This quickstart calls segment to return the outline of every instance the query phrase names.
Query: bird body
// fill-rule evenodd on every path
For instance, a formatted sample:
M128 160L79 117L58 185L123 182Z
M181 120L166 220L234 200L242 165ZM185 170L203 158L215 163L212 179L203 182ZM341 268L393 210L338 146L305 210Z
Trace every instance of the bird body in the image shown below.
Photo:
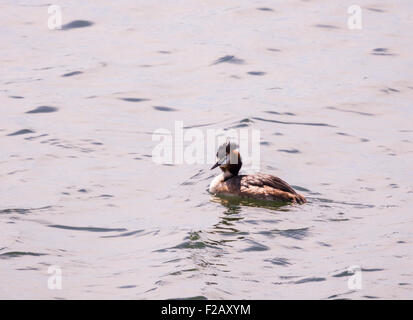
M240 197L273 201L281 201L297 203L301 204L306 202L306 199L301 195L297 193L284 181L277 177L266 174L242 175L238 175L225 180L224 179L224 174L220 174L211 182L209 191L214 194L219 194L227 196L235 195Z
M221 146L217 153L218 161L211 169L219 166L223 172L212 180L209 190L213 194L229 196L237 196L245 198L264 200L289 202L302 204L306 202L305 197L297 193L288 183L277 177L272 175L259 173L250 175L237 175L242 165L241 157L238 151L228 143L225 148Z

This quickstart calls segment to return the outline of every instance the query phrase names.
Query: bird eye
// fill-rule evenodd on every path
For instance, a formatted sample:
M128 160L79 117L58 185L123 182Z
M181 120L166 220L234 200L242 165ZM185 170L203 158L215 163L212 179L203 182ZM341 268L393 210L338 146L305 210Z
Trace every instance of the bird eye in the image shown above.
M227 154L230 153L230 144L229 142L226 146L226 152Z

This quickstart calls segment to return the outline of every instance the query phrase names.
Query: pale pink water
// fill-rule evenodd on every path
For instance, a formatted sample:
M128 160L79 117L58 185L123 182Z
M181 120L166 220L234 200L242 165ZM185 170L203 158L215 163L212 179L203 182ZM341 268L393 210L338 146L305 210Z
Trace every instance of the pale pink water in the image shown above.
M412 56L413 2L400 0L388 2L357 1L363 9L363 30L347 29L347 4L342 1L107 1L55 1L62 6L63 24L79 19L94 22L90 26L57 31L47 29L47 1L2 1L0 17L0 117L0 298L24 299L85 298L153 299L202 297L223 299L346 298L413 298L412 263L413 145L413 67ZM173 129L175 120L183 121L186 127L207 124L204 128L227 128L245 123L261 132L261 171L277 175L297 187L310 201L304 206L288 206L279 211L214 201L206 190L215 173L206 165L158 166L151 161L153 131L159 128ZM49 265L61 266L63 290L50 290L47 286ZM348 288L348 266L362 267L362 290ZM40 106L56 107L58 111L46 113L25 113ZM242 62L212 64L219 59L232 55ZM169 112L153 109L153 105L177 109ZM26 129L26 134L8 135Z

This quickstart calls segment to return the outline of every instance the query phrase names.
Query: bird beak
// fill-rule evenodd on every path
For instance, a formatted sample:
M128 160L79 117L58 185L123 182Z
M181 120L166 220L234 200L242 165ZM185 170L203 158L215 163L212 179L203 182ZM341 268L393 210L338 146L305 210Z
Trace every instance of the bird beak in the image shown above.
M222 159L218 159L218 161L212 166L210 170L214 169L219 166L227 162L227 155L226 157Z
M211 168L210 170L214 169L220 165L219 161L217 161Z

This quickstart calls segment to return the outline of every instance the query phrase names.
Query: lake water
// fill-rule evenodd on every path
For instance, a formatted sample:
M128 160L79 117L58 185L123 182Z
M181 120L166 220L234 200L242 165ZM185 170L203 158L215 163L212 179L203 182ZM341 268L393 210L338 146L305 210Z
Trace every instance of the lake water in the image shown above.
M347 26L349 4L340 1L140 1L54 1L62 7L63 30L48 30L48 1L2 0L0 16L0 148L0 298L22 299L155 299L178 298L237 299L385 299L413 298L413 179L413 62L412 57L413 2L405 0L385 2L357 1L362 8L363 29L351 31ZM308 198L308 204L269 208L213 197L206 190L217 171L209 171L211 164L155 164L151 155L156 144L151 135L158 128L174 129L175 121L183 121L183 127L204 129L253 128L261 133L260 171L282 177ZM50 265L61 269L62 289L49 289ZM359 287L350 285L357 274ZM348 268L358 269L354 275Z

